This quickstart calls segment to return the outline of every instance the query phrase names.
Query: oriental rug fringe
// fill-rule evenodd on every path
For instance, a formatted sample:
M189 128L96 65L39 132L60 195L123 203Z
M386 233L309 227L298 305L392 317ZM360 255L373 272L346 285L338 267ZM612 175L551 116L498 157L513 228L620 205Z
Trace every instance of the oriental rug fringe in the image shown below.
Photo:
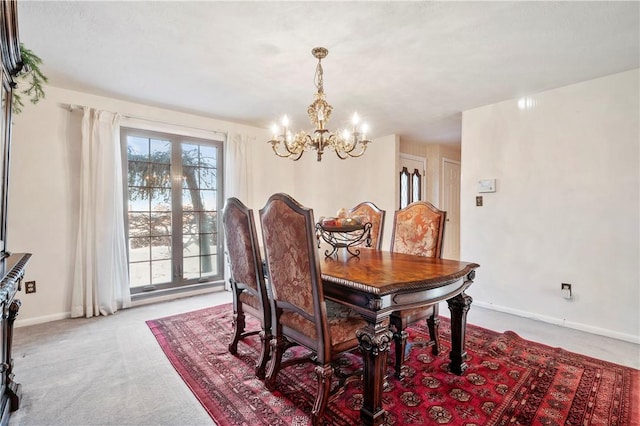
M619 426L640 424L640 371L626 367L525 340L513 332L499 333L471 325L467 326L466 343L469 367L462 376L452 375L447 369L450 346L450 329L448 319L442 318L440 329L442 350L439 356L433 356L430 347L409 346L407 358L408 374L403 380L396 379L389 363L388 387L382 395L386 412L385 425L588 425ZM230 355L227 348L232 336L232 309L230 303L210 308L149 321L147 323L171 363L215 422L219 425L308 425L316 388L312 364L288 367L278 374L277 389L272 394L254 374L254 366L258 357L259 337L253 336L240 342L237 356ZM348 386L344 394L326 408L326 425L358 425L362 396L361 382L356 381ZM361 359L356 351L341 358L341 368L347 370L361 368ZM418 324L408 328L409 341L428 340L426 325ZM247 316L249 329L258 327L257 321Z

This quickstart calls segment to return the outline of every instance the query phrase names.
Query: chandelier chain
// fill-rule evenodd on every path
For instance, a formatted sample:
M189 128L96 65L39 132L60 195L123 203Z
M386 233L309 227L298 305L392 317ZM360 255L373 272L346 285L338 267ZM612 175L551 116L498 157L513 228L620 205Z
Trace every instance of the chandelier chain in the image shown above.
M323 71L321 61L319 58L314 78L314 84L319 92L323 94Z

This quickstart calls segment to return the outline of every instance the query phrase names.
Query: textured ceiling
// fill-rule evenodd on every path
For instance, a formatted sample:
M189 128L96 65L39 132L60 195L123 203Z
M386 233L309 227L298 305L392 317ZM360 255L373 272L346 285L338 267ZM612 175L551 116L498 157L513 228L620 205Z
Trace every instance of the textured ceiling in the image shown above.
M461 111L639 67L640 45L640 2L211 2L120 2L18 1L21 41L41 57L51 85L153 105L266 128L285 113L289 114L295 129L310 129L305 107L313 100L316 61L309 52L317 45L329 48L329 56L323 61L325 93L334 110L329 129L344 127L355 110L368 122L373 137L396 133L406 141L456 143L460 141Z

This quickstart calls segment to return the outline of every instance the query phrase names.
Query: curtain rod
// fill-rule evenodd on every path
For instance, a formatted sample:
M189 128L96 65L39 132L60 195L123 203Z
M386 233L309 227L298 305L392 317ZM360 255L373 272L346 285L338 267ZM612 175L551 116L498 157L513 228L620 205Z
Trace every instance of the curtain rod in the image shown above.
M226 137L228 136L228 133L222 131L196 127L173 123L157 120L150 119L143 117L126 114L116 113L125 118L139 120L154 123L180 127L188 129L203 131L220 134ZM88 106L84 106L76 104L61 104L59 105L71 112L82 111Z

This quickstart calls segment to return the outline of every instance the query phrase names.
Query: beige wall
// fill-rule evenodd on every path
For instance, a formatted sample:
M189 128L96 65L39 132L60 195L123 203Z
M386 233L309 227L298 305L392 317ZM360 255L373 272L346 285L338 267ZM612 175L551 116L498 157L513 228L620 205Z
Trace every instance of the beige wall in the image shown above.
M633 341L640 335L639 206L639 71L635 70L535 95L536 107L528 111L519 110L515 99L463 113L461 228L461 258L481 263L475 283L469 291L476 304ZM80 131L80 116L63 108L63 104L81 104L192 128L208 129L250 136L250 192L247 203L256 210L263 206L270 193L287 192L314 209L316 217L333 214L339 207L349 207L367 198L392 214L395 207L398 151L427 156L432 184L439 177L442 157L455 158L457 150L440 146L404 144L394 135L376 139L363 158L339 161L328 152L320 164L308 152L299 163L274 157L267 142L268 130L50 87L46 99L36 106L27 105L23 113L14 118L10 191L8 250L34 253L24 279L38 281L38 293L19 296L23 303L17 325L68 318L77 223ZM498 192L485 195L485 207L475 208L476 181L485 178L498 178ZM563 300L560 294L560 282L574 283L574 301ZM429 195L434 203L440 198L437 188L430 187ZM387 220L384 247L388 247L391 221Z
M351 207L363 200L373 201L381 208L392 211L395 205L398 141L394 135L374 140L363 157L341 161L331 152L326 152L322 161L317 163L313 152L307 152L299 162L277 158L266 141L271 137L268 130L168 110L54 87L46 87L46 98L36 106L28 104L22 113L14 118L8 221L8 249L13 252L29 252L33 254L24 280L36 280L38 291L34 294L18 294L23 302L17 326L62 319L69 317L78 215L81 135L80 128L82 113L69 111L65 106L70 104L89 106L144 119L136 121L151 129L181 133L206 138L208 130L226 133L231 138L238 133L249 139L247 155L249 192L245 202L256 211L262 208L270 195L277 192L288 193L307 206L314 208L315 217L332 215L341 207ZM390 227L386 227L384 240L387 247L390 240Z
M531 95L534 107L520 110L517 100L511 100L464 112L462 130L461 259L480 263L474 285L469 290L475 304L596 333L636 342L640 342L640 225L639 147L640 143L640 73L638 69ZM476 208L477 180L497 178L497 192L483 194L485 206ZM562 282L573 284L573 300L563 300L560 290Z
M400 153L404 153L425 158L427 161L427 169L426 200L438 207L440 206L441 185L440 184L442 173L442 160L445 158L457 161L460 161L461 155L460 145L424 144L413 142L407 142L400 140Z
M304 205L313 207L316 219L322 216L335 216L339 208L351 208L363 201L370 201L388 213L383 236L383 248L388 249L391 239L391 222L397 196L396 179L398 151L398 137L394 135L384 137L375 139L362 157L339 160L333 152L326 152L321 162L316 161L314 153L305 153L302 159L294 165L295 187L295 197Z
M37 281L37 293L27 295L21 292L18 297L23 301L17 326L65 318L69 316L78 216L81 136L80 129L82 113L70 111L63 106L70 104L85 105L148 119L151 128L168 129L159 122L172 123L171 130L182 133L206 136L205 128L231 134L240 133L256 141L253 145L268 148L269 131L198 116L51 87L46 87L46 98L36 106L27 104L22 113L14 117L8 219L8 249L13 252L31 252L33 256L27 268L25 279ZM270 193L280 191L293 193L293 165L289 162L275 160L273 155L266 156L258 149L257 153L250 151L249 160L255 181L250 186L249 203L263 203Z

